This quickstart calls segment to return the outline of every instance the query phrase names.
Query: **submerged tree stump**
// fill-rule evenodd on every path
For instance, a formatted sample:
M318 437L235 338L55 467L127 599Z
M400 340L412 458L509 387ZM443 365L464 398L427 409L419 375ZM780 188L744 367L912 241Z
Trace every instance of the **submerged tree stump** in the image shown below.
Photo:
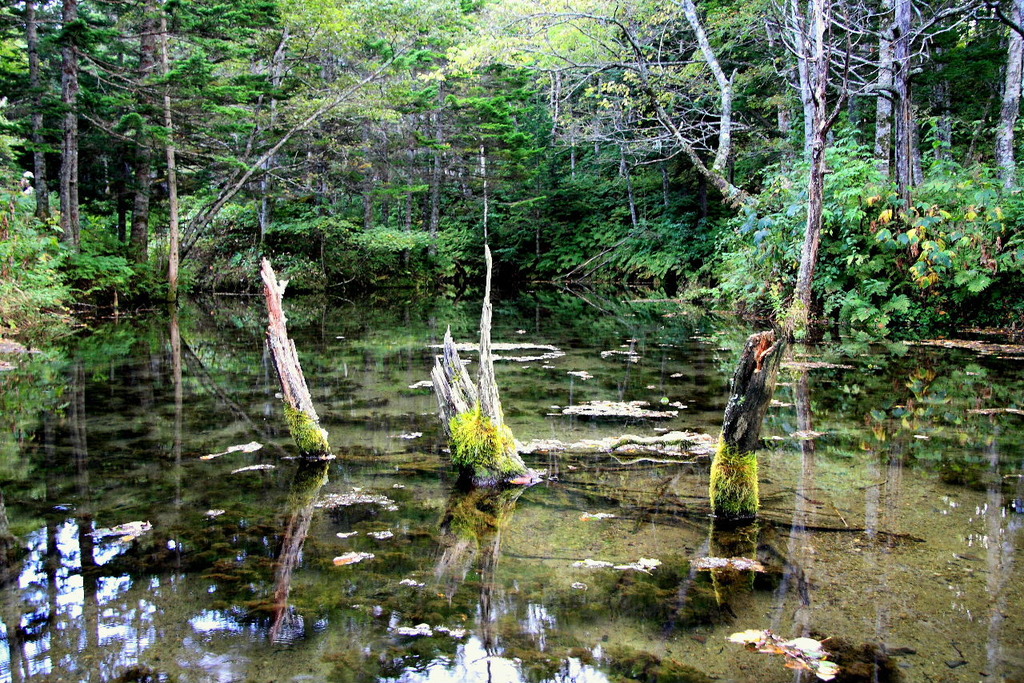
M279 281L268 259L262 259L261 275L264 285L269 320L267 335L275 367L281 384L286 416L290 433L303 456L322 457L331 454L327 432L319 424L319 418L312 401L298 358L294 342L288 337L286 325L287 321L283 311L282 300L287 281Z
M446 331L441 355L436 357L431 377L443 428L449 440L452 462L459 471L461 478L483 486L511 482L521 477L528 477L532 474L519 455L511 430L505 425L494 371L490 337L492 312L490 297L492 261L489 249L485 245L486 279L485 294L480 323L480 354L477 384L471 380L452 339L450 328Z
M759 442L762 423L773 396L784 345L773 330L749 336L731 383L731 395L725 411L723 426L711 467L710 480L710 500L716 524L727 526L742 524L754 520L759 509L758 468L756 452Z

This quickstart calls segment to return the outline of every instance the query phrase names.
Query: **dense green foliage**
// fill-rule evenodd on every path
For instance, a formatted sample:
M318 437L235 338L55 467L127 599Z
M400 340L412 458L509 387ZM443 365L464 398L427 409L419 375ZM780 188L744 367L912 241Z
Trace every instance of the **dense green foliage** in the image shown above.
M254 291L259 260L267 255L295 290L317 291L461 283L479 273L482 242L489 242L505 280L593 280L645 284L697 300L777 317L789 306L801 253L808 203L801 105L792 62L770 8L756 3L700 3L699 17L731 91L729 119L724 119L723 87L680 6L588 0L570 14L542 0L368 2L364 0L197 0L123 4L79 0L79 21L62 27L57 4L19 3L0 12L0 92L9 99L0 154L2 324L8 329L36 325L39 312L61 314L74 302L122 306L164 296L168 257L169 183L164 149L177 148L184 287L212 291ZM824 227L815 282L815 316L872 337L915 335L964 324L1005 324L1024 315L1023 205L1016 183L1005 184L994 150L1009 30L976 5L915 26L913 92L917 176L908 205L890 168L891 142L879 143L876 80L882 67L864 58L863 89L832 83L828 94L845 111L828 142ZM77 49L81 93L77 101L82 247L61 245L56 212L62 133L60 46ZM42 217L20 183L37 149L43 152L52 214ZM34 6L41 62L34 77L27 54L28 4ZM879 14L862 25L866 36L882 36L886 18ZM738 189L749 202L724 201L720 181ZM723 119L732 126L728 147L719 134Z

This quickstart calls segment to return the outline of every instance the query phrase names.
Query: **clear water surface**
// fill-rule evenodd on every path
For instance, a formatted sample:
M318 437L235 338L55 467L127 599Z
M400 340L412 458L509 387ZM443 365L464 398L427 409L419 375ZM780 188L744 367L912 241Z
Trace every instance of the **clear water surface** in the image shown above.
M525 490L455 492L430 390L421 387L447 324L458 341L475 341L479 299L458 301L286 301L292 335L337 459L327 462L299 462L286 431L277 383L263 340L261 299L207 299L170 314L110 322L54 351L16 359L16 369L0 373L0 489L12 544L0 577L0 680L21 681L577 681L789 681L814 677L785 668L783 658L746 651L726 636L749 628L823 639L851 680L1024 681L1024 578L1018 558L1024 522L1024 353L1012 346L867 345L850 342L794 349L765 426L761 466L762 522L738 534L712 532L706 504L708 458L696 455L544 450L525 456L547 479ZM518 440L580 440L681 429L717 435L732 369L750 326L667 303L613 300L594 294L538 292L496 302L494 341L552 345L565 355L496 364L507 418ZM593 419L561 414L565 407L593 400L642 401L679 414L661 419ZM698 572L690 561L705 556L758 558L766 573ZM584 559L629 565L642 557L662 562L650 571L573 566ZM202 458L254 441L263 447ZM348 553L371 553L359 562L338 565ZM544 350L521 350L502 355L539 356ZM149 529L117 527L145 521Z

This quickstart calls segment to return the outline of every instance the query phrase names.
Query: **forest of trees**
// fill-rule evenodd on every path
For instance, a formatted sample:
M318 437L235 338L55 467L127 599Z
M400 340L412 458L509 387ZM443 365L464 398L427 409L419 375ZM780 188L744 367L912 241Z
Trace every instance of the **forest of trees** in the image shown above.
M177 298L179 287L194 291L257 291L259 259L268 255L293 289L333 293L356 288L456 284L480 274L484 242L492 248L503 283L555 280L648 284L671 295L778 317L790 312L838 323L859 334L906 336L967 324L1009 324L1024 318L1024 209L1016 160L1024 50L1024 0L619 0L16 0L0 9L0 317L3 332L29 328L77 303L108 306Z

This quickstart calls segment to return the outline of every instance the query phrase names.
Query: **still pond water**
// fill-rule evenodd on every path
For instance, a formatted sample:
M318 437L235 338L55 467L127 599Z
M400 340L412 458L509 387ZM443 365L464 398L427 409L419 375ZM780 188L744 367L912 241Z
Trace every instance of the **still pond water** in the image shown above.
M851 680L1024 681L1024 532L1024 348L983 343L970 348L839 343L792 351L766 423L761 465L763 521L740 535L711 532L707 512L707 458L690 452L558 451L551 443L524 457L547 479L522 491L454 492L430 390L421 387L447 324L458 341L475 341L479 300L286 302L292 335L337 459L313 463L295 460L263 335L262 300L232 298L194 303L177 314L111 322L53 352L14 359L17 368L0 373L0 485L11 530L24 548L4 569L0 611L0 680L23 681L560 681L811 681L814 676L787 669L780 657L746 651L726 638L744 629L769 629L783 637L822 637ZM496 370L508 421L518 439L572 442L683 429L717 435L731 372L750 325L665 304L540 291L496 302L494 341L551 347L502 352ZM594 419L562 412L593 400L643 402L675 416ZM698 571L691 561L710 556L757 558L768 570L759 574ZM630 566L643 558L661 561L628 568L575 566L584 559Z

